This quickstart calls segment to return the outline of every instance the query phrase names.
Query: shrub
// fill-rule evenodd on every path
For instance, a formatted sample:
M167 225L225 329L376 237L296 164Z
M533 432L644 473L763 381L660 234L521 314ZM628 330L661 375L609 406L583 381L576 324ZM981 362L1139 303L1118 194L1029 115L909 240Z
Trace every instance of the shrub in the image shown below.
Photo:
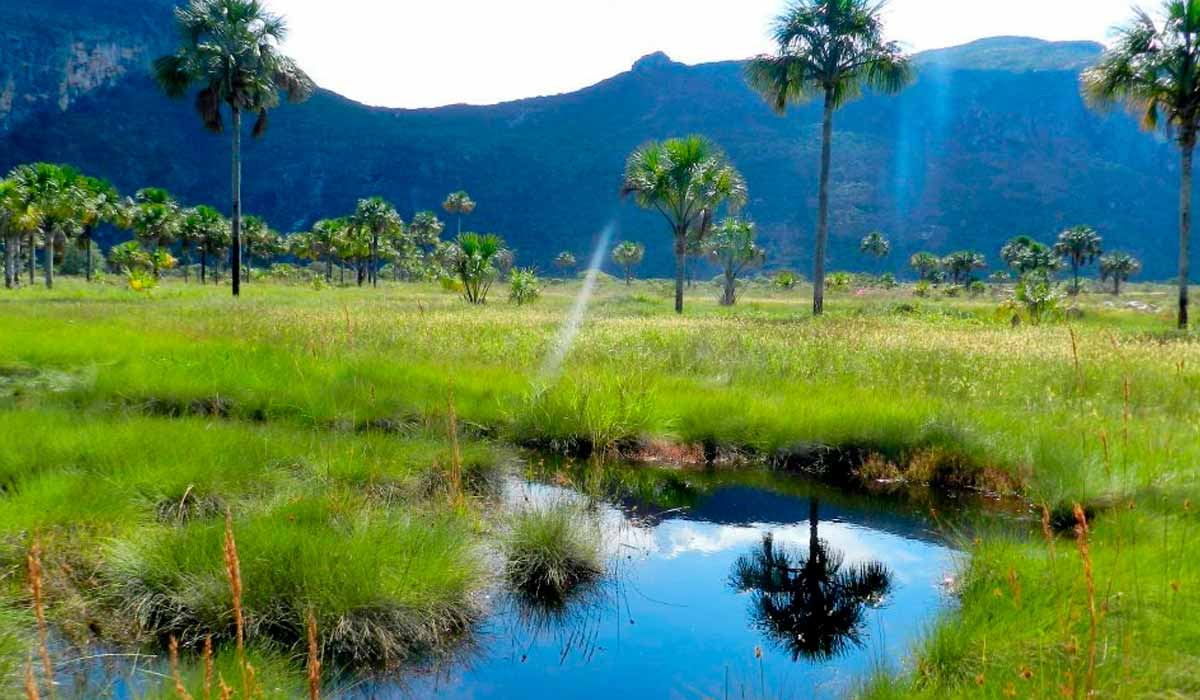
M878 282L879 286L884 289L893 289L897 287L898 283L894 274L892 273L885 273L879 277Z
M1017 284L1013 296L1000 305L1000 314L1011 314L1014 319L1023 317L1031 323L1036 325L1062 314L1062 304L1065 297L1060 285L1053 277L1051 270L1037 269L1023 275Z
M536 301L541 296L540 280L533 269L514 269L511 273L510 278L509 301L520 306Z
M597 527L591 526L582 510L570 504L564 503L523 511L514 516L510 530L502 545L507 558L506 576L510 584L522 594L550 603L562 603L578 586L594 581L603 573L600 534Z
M829 291L844 291L850 288L854 278L847 272L833 272L826 278L826 289Z
M784 290L790 290L797 286L801 280L800 276L793 272L788 270L784 270L776 273L772 280L775 286Z
M978 297L984 294L987 290L987 286L981 281L977 280L973 280L967 285L966 290L970 297Z
M923 279L918 281L914 287L913 292L915 296L922 298L928 297L930 295L932 288L932 284L927 280Z

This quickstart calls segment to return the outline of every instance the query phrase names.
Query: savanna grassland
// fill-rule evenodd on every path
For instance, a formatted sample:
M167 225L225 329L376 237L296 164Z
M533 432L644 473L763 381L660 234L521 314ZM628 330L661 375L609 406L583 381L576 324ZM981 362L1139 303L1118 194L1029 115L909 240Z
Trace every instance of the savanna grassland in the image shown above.
M25 289L0 297L0 674L17 689L37 643L27 555L37 541L45 611L56 635L165 646L171 636L183 646L182 683L199 683L204 670L195 653L211 635L222 674L232 680L237 631L224 559L227 513L240 561L248 652L262 689L288 698L304 687L306 638L312 616L331 684L338 667L388 667L468 632L506 546L488 489L489 476L532 446L582 456L652 457L703 465L705 455L730 470L743 460L808 471L852 489L980 490L1019 513L1018 528L971 527L960 543L971 557L953 585L960 603L933 625L905 668L862 680L865 697L1188 697L1200 694L1199 583L1200 343L1172 330L1171 313L1129 309L1129 298L1169 306L1165 291L1142 286L1112 305L1109 295L1084 295L1071 319L1014 326L992 298L915 298L911 289L833 294L824 318L809 318L802 292L749 288L736 308L721 308L708 287L694 289L680 318L660 283L603 281L578 336L556 367L557 334L579 287L552 285L538 304L471 306L433 286L385 284L383 289L321 289L265 283L248 284L240 301L223 290L169 282L148 294L69 280L52 290ZM931 513L947 529L958 530L953 513Z

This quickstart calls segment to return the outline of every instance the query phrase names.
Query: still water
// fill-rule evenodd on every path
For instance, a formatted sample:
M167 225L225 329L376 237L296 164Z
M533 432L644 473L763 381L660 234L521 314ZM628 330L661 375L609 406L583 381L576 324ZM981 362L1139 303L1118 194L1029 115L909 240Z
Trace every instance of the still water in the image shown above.
M910 506L882 506L867 499L843 495L788 476L761 474L754 476L674 476L634 489L618 489L605 499L588 499L588 508L604 540L609 572L602 583L580 593L562 609L547 611L500 594L471 651L405 683L362 683L344 693L348 697L449 698L838 698L878 666L897 667L948 600L943 584L955 567L956 554ZM533 481L510 483L506 498L517 508L583 499L574 490Z

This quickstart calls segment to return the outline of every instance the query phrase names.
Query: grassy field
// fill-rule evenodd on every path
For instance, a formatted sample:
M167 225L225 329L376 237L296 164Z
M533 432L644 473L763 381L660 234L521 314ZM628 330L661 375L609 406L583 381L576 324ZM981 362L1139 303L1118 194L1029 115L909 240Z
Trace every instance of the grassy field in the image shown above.
M43 554L50 619L69 633L91 626L113 639L176 636L188 647L211 633L226 656L234 631L221 556L224 512L234 513L251 636L268 685L285 695L303 683L302 664L305 614L314 611L325 647L353 663L390 664L471 623L474 597L488 579L478 553L497 544L486 489L488 474L518 444L572 452L686 457L739 454L789 468L824 469L829 477L856 486L882 478L1003 493L1028 503L1028 535L981 531L959 582L961 606L930 630L908 667L863 682L866 697L1185 697L1200 694L1200 629L1185 622L1200 617L1200 545L1195 544L1200 464L1200 342L1172 331L1171 312L1127 308L1129 299L1169 307L1166 289L1136 288L1124 298L1085 294L1070 321L1013 326L991 297L918 299L907 289L834 294L826 318L809 318L803 290L750 289L737 308L720 308L711 289L696 289L679 319L659 284L603 282L578 337L555 367L558 332L578 287L554 284L537 305L471 307L431 286L400 285L374 290L249 285L239 302L224 289L168 283L148 295L66 279L52 292L34 288L0 295L0 514L0 673L16 685L33 635L24 559L36 532ZM1086 539L1071 530L1075 502L1090 518ZM444 492L446 482L463 482L466 499ZM448 440L452 404L461 445Z

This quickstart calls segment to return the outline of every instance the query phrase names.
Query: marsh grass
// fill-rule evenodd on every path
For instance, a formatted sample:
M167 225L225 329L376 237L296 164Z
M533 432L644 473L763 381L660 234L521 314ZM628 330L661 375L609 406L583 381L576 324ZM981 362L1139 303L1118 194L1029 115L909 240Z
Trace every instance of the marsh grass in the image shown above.
M538 506L514 514L502 544L506 559L505 573L510 585L529 600L552 607L561 607L577 588L595 581L604 572L602 548L598 529L577 504L559 503Z
M138 622L146 633L162 637L174 635L186 646L197 647L210 633L218 640L264 639L293 651L304 648L308 613L315 614L321 633L321 647L334 659L351 666L393 667L413 654L445 642L448 637L462 632L480 613L475 597L483 578L466 523L449 516L394 515L375 508L350 493L337 493L322 497L301 497L238 523L236 557L231 560L222 522L142 529L137 538L112 541L105 553L105 576L113 605ZM229 606L232 571L237 571L233 609Z
M48 551L81 573L69 578L49 566L50 620L61 623L79 611L90 572L118 593L102 602L144 614L152 631L180 636L184 657L211 630L221 659L232 633L221 563L222 507L236 512L248 625L265 643L301 653L310 609L330 658L359 638L369 658L412 653L412 643L393 645L398 629L419 646L431 640L430 625L483 578L476 572L453 577L446 591L433 585L477 544L491 501L473 498L452 513L445 485L454 454L445 429L446 397L453 380L464 490L470 495L472 462L483 475L500 460L480 435L579 453L613 453L647 440L786 460L817 448L856 458L825 461L836 479L869 463L875 476L1014 492L1057 513L1077 502L1089 509L1089 548L1097 609L1093 692L1107 697L1198 696L1196 627L1178 622L1200 617L1195 511L1181 505L1199 502L1195 408L1200 402L1200 346L1195 336L1164 332L1170 312L1124 309L1126 298L1167 309L1162 289L1140 285L1118 303L1094 294L1079 297L1080 317L1070 322L1014 327L996 318L991 299L914 298L910 289L831 296L826 318L808 319L799 292L750 288L736 308L718 308L705 289L688 302L688 316L678 319L652 283L600 286L558 382L540 391L537 373L576 291L571 284L549 287L538 305L473 308L431 286L312 290L263 283L235 306L217 289L166 283L150 297L66 280L52 292L31 288L0 296L0 367L11 368L0 436L19 448L0 451L0 564L21 570L29 532L40 528ZM1053 556L1035 514L1027 537L983 530L958 585L960 604L915 652L911 671L879 679L863 691L872 697L1043 697L1084 694L1090 629L1087 586L1077 549L1060 541ZM643 483L647 496L685 503L695 486L682 477ZM415 562L402 581L393 573L402 555Z

